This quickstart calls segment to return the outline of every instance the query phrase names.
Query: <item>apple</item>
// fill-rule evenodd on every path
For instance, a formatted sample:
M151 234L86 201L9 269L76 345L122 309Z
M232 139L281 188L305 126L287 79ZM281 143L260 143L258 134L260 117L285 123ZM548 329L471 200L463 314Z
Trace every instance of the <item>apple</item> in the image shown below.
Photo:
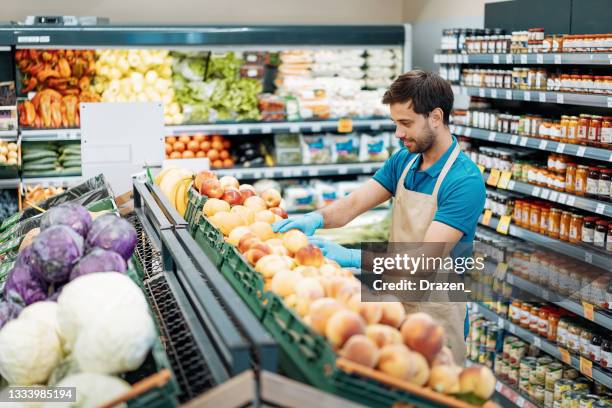
M262 242L257 242L250 247L244 254L251 265L256 265L259 260L265 256L272 254L272 249L266 244Z
M281 219L285 219L288 218L288 214L287 213L283 208L279 207L273 207L269 209L269 210L276 215L278 215Z
M207 217L211 217L219 212L230 212L230 207L229 203L220 199L216 198L209 198L205 203L203 207L203 212Z
M275 235L270 224L262 221L257 221L252 224L249 227L254 234L261 240L264 241L275 237Z
M229 243L237 247L239 243L241 238L245 235L251 233L250 229L246 226L240 226L233 229L228 236L227 241Z
M255 212L256 212L268 209L267 208L266 202L260 197L256 196L253 196L246 199L243 204L245 207L249 208Z
M255 213L250 209L241 205L236 205L231 208L230 212L234 213L238 213L243 219L245 223L245 225L249 225L252 224L255 220Z
M268 210L261 210L255 214L255 221L262 221L271 224L275 222L275 214Z
M224 190L220 183L217 179L205 179L202 183L199 191L201 195L205 195L211 198L220 198L223 196Z
M307 236L301 231L296 229L293 229L286 232L283 236L282 240L284 246L288 249L290 253L297 253L299 249L308 245L309 244Z
M233 188L226 188L223 194L222 199L231 205L241 205L243 200L241 194L237 189Z
M210 218L210 222L221 231L224 236L228 236L234 228L244 225L242 218L238 214L227 212L218 212Z
M295 254L295 260L298 265L319 267L323 264L324 258L321 249L315 245L311 244L301 247Z
M256 243L261 242L261 241L254 233L250 232L245 234L240 238L238 245L238 248L241 253L245 253L250 247Z
M256 192L252 190L248 189L244 189L246 190L240 190L240 193L244 202L245 201L250 197L256 196Z
M239 186L239 190L242 192L244 190L250 190L256 193L256 190L254 186L250 184L244 183L246 184L242 184Z
M232 188L239 189L239 183L237 179L235 177L231 176L223 176L219 181L224 189Z
M198 173L195 178L194 183L195 188L199 191L203 182L208 179L217 179L217 177L213 172L206 170Z
M279 206L282 199L280 192L275 189L271 188L266 190L261 193L261 197L265 202L268 208L277 207Z

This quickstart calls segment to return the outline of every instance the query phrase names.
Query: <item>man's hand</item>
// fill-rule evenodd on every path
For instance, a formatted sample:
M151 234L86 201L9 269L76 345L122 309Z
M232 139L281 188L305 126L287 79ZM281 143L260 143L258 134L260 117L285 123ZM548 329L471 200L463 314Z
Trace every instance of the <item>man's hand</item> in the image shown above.
M361 268L361 251L357 249L349 249L326 239L318 237L310 237L309 242L318 246L321 250L324 256L337 262L340 266L344 267Z
M292 217L273 223L272 228L274 232L279 232L283 233L292 229L298 229L308 236L312 236L316 230L324 226L324 220L322 215L317 212L312 212L300 217Z

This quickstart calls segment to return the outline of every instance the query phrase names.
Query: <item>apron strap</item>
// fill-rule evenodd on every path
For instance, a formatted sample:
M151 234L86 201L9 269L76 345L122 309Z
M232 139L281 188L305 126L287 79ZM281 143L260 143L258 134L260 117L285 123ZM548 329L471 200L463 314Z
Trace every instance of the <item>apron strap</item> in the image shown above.
M396 188L396 191L401 188L405 189L404 185L404 181L406 176L408 172L420 155L421 154L416 154L409 162L403 171Z
M447 160L437 179L432 195L437 202L437 197L439 189L445 177L450 169L454 163L460 152L460 148L458 142L457 142L456 146Z

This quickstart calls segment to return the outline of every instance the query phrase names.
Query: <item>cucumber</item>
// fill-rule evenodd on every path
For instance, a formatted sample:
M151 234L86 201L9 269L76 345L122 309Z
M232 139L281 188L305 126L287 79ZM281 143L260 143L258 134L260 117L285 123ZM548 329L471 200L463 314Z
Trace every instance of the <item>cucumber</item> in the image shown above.
M54 171L56 168L55 163L47 163L43 164L24 164L23 169L24 172L37 171Z
M63 160L62 165L64 168L79 167L80 169L81 165L81 161L80 159L78 160L72 160L64 161Z
M57 163L57 158L55 157L45 157L34 160L24 160L23 163L23 167L28 167L32 165L53 164Z

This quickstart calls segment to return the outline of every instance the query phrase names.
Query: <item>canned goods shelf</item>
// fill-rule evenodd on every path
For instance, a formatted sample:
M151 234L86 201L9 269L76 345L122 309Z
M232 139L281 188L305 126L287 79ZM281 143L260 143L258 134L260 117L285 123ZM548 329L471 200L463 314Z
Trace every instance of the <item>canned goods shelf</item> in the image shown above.
M591 246L584 244L573 244L555 239L549 237L514 225L510 225L507 235L523 239L529 242L546 247L560 253L603 269L608 272L612 272L612 255L603 251L599 251ZM500 219L492 216L488 225L482 223L482 215L479 219L480 224L496 229Z
M447 64L484 64L507 65L524 65L526 64L533 65L608 65L612 64L612 54L602 53L537 53L527 54L490 54L438 54L434 55L434 63Z
M373 173L383 166L383 162L373 162L369 163L358 163L338 164L316 165L304 165L288 166L266 167L242 168L219 169L214 171L220 176L231 175L240 180L254 180L262 178L272 178L276 179L283 178L297 178L327 176L358 175L357 174L369 175Z
M546 353L563 362L562 352L556 345L540 337L525 329L514 324L502 317L498 315L482 304L478 303L474 303L472 307L473 312L482 314L489 321L497 322L498 326L506 330L510 333L533 345ZM592 378L596 381L604 385L609 388L612 387L612 374L608 373L602 369L593 365L592 368ZM587 375L581 368L580 358L573 355L569 355L570 360L569 365Z
M554 141L528 137L493 131L478 128L455 125L450 125L451 133L476 139L523 147L556 153L564 154L609 162L612 162L612 150L591 147L572 144L561 143Z

